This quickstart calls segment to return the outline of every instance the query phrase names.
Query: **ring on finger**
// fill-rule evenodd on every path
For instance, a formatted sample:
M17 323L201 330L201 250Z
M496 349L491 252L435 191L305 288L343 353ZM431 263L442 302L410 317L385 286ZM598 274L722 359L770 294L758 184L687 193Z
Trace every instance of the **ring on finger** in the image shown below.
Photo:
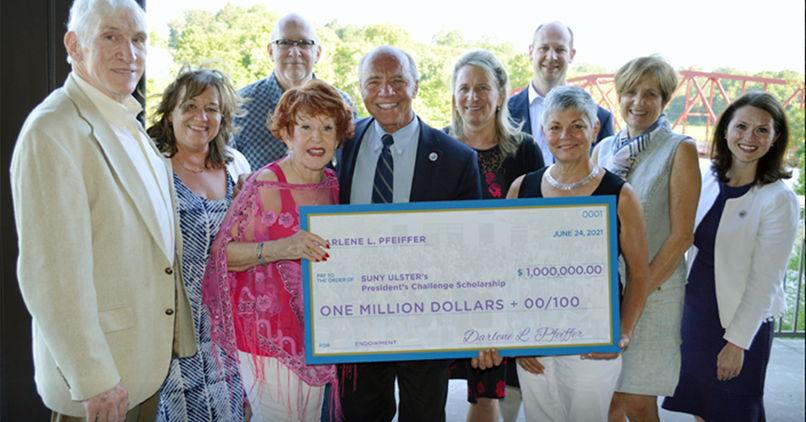
M313 253L313 248L309 247L307 253L310 255L314 254Z

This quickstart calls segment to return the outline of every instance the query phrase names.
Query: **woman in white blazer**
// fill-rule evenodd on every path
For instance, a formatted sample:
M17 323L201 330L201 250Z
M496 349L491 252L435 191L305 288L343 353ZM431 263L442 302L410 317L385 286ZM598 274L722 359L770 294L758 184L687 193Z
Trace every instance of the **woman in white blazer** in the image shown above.
M711 148L712 170L704 172L702 190L696 218L695 240L688 257L689 269L682 329L682 360L681 377L674 395L662 403L665 409L693 414L698 421L764 421L763 393L765 374L773 339L773 318L780 315L786 308L783 286L786 268L798 226L799 206L795 193L780 180L792 176L784 167L784 156L787 149L789 130L784 110L775 98L766 93L749 93L740 97L724 111L717 121Z

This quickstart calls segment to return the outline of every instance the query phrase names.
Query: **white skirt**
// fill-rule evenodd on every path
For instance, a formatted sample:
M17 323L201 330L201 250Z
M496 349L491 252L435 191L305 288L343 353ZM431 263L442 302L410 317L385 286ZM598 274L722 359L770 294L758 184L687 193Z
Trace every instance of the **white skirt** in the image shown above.
M300 421L298 422L320 422L325 386L310 386L284 364L272 357L257 356L262 361L256 366L253 360L255 356L239 351L240 367L243 381L253 414L252 422ZM265 374L257 374L257 368L262 368Z

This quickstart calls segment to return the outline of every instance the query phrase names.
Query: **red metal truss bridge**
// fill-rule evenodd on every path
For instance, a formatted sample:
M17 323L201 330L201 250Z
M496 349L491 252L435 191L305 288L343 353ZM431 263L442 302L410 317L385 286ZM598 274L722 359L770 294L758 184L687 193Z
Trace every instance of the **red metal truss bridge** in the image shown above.
M707 131L711 128L715 122L717 116L714 111L714 100L720 97L729 105L732 99L728 95L723 85L723 81L741 81L741 91L742 95L748 88L748 83L752 84L749 88L753 90L759 90L758 84L763 84L763 91L767 92L769 85L787 85L794 86L794 91L786 98L778 98L785 108L795 101L801 111L804 107L804 81L791 81L780 79L685 70L679 72L679 84L672 98L673 99L679 95L685 95L685 104L684 111L677 117L671 127L675 128L682 123L682 133L686 132L686 126L689 116L707 116ZM621 129L621 123L618 118L617 99L613 74L597 74L569 79L568 83L584 88L589 91L594 98L598 98L599 105L607 109L613 113L615 126L617 131ZM675 116L669 116L670 121Z

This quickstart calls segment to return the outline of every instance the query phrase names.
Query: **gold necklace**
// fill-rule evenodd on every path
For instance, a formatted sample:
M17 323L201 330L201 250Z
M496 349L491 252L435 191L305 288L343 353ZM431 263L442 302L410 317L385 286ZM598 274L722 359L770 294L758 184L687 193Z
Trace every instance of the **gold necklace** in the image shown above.
M190 166L186 163L180 158L178 158L181 164L183 165L184 169L190 172L197 174L205 171L206 170L202 168L192 167Z

